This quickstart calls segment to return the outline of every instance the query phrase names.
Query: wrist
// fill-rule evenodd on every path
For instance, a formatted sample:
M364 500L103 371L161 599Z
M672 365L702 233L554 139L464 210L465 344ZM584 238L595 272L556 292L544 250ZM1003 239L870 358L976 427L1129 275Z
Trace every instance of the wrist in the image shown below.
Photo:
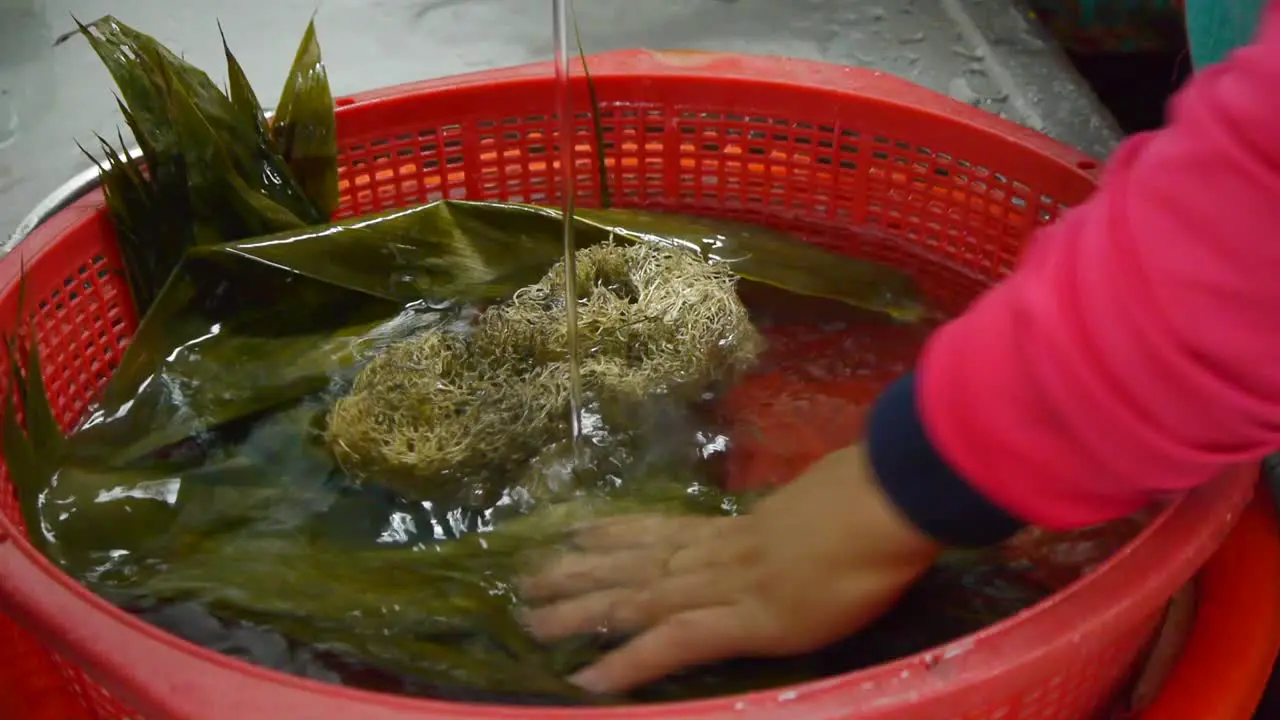
M762 501L756 510L777 517L787 517L795 527L794 532L830 534L830 547L867 550L868 541L873 544L875 552L901 565L906 571L927 567L944 549L943 545L917 527L897 506L879 485L865 444L861 443L828 454L809 468L799 477Z
M914 374L908 374L887 388L872 410L868 421L867 434L868 461L880 488L897 510L918 530L942 544L950 546L984 546L1002 542L1017 533L1025 524L983 495L954 470L935 446L924 427L918 410Z
M867 443L863 442L841 451L851 454L851 462L857 463L857 471L854 475L854 483L865 485L858 493L866 510L866 521L873 524L885 537L891 538L904 554L925 559L930 563L945 550L945 545L923 530L904 512L884 489L874 467Z

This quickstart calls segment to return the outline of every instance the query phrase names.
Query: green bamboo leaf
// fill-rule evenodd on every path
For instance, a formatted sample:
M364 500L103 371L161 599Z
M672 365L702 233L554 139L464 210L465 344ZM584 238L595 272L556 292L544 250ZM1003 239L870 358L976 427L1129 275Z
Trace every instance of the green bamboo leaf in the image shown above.
M219 21L218 26L227 65L228 81L228 95L233 105L244 123L254 128L261 143L269 137L266 119L259 101L242 67L229 48L223 29Z
M135 337L102 400L103 421L81 431L85 445L117 466L204 431L322 390L337 375L354 366L363 337L396 318L405 306L425 299L437 303L484 303L500 300L535 282L562 257L560 213L550 209L525 205L444 201L438 203L232 243L196 246L189 252ZM722 221L621 210L580 210L575 220L579 248L610 240L663 243L696 249L710 261L727 262L739 275L801 294L824 296L908 319L920 317L922 304L911 278L896 270L816 248L774 231Z
M41 449L42 462L54 467L63 454L65 437L54 415L45 387L36 328L33 320L25 317L27 311L26 298L27 289L25 263L20 269L17 310L19 328L26 327L25 339L5 339L12 379L19 401L27 433L33 445ZM19 347L25 347L25 365L18 363Z
M119 245L124 261L124 270L136 305L142 312L149 308L160 285L179 259L178 254L186 242L180 239L190 234L189 219L183 209L185 196L165 198L160 196L164 186L152 182L138 167L103 138L97 137L105 161L100 161L81 146L81 151L97 165L108 209L116 228ZM178 242L152 242L156 238L179 238Z
M259 188L250 188L239 172L237 155L243 153L235 138L219 132L195 104L194 100L176 80L175 76L169 75L174 82L169 93L170 111L180 134L188 182L197 215L218 229L223 240L255 236L304 227L304 221ZM227 212L228 202L238 211Z
M608 210L612 205L612 197L606 160L603 121L599 99L595 83L590 71L575 12L571 7L571 16L576 45L583 69L591 106L591 117L596 143L597 167L600 189L600 207Z
M117 108L134 138L141 152L146 166L152 174L161 173L171 169L164 166L166 159L161 156L149 141L146 134L142 129L137 119L117 94L116 99ZM119 145L123 149L127 147L122 134L118 132ZM158 179L156 184L162 184Z
M163 155L172 155L179 151L177 139L169 122L165 99L157 91L161 79L152 63L155 53L144 52L128 28L109 15L86 25L75 19L77 27L107 68L142 132L137 138Z
M612 500L585 498L545 506L531 514L506 520L489 533L423 547L404 546L366 550L347 548L297 534L261 536L207 535L192 540L181 557L170 557L162 572L148 573L127 588L150 599L171 602L194 600L210 604L221 618L270 626L299 642L318 647L340 646L379 667L464 688L585 700L563 677L598 656L605 648L595 639L580 639L545 645L531 638L518 619L520 604L513 590L525 552L555 547L577 523L612 515L645 511L718 513L719 501L710 496L690 500L686 489L674 483L652 483Z
M18 410L14 398L16 393L11 391L3 399L4 415L0 429L0 446L10 482L14 486L23 519L32 540L48 554L41 531L40 494L47 486L51 478L44 471L37 459L36 451L23 431L18 418Z
M620 237L634 241L658 242L695 250L709 261L725 263L739 276L798 294L832 299L908 322L916 322L930 316L915 280L907 273L883 264L862 260L796 240L786 234L762 227L709 218L620 209L603 210L581 209L576 212L578 220L603 228L609 228Z
M45 386L39 349L35 334L35 327L30 326L27 342L27 357L25 377L26 388L25 395L24 418L28 435L34 447L39 448L42 460L52 467L62 458L65 448L65 436L54 415Z
M288 164L303 191L324 218L328 218L336 209L338 201L337 158L337 138L333 98L312 19L309 24L297 51L271 125L271 135L276 149Z
M19 412L25 414L25 408L28 400L27 395L28 387L21 368L21 360L22 354L17 348L17 341L11 337L7 336L3 338L8 366L10 387L10 394L16 398L15 405Z
M110 210L129 269L131 287L138 309L144 314L187 248L196 243L218 243L320 222L328 218L309 201L285 160L271 146L261 108L238 63L225 46L231 85L225 95L204 72L188 63L150 37L108 16L78 28L112 75L119 92L121 113L143 152L146 173L103 143L105 162L99 164Z
M4 417L0 421L0 450L18 499L22 515L32 541L56 559L58 551L47 544L40 512L43 493L48 489L64 455L65 437L55 419L45 390L35 329L33 324L27 326L25 344L27 348L25 373L22 367L19 340L8 336L2 338L9 375L8 391L3 400ZM24 268L20 273L18 296L18 327L26 325L26 277Z
M234 175L226 175L223 179L227 186L226 198L242 217L255 219L254 226L257 230L243 235L250 237L285 231L299 230L306 226L299 217L261 193L254 190L240 178ZM201 242L204 246L210 242Z

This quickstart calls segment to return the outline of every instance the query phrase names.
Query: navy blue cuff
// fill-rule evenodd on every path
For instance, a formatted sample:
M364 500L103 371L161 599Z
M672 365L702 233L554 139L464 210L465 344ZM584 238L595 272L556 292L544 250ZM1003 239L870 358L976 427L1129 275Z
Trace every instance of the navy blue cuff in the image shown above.
M1017 533L1024 524L987 499L974 489L944 461L928 437L922 425L916 400L915 375L910 373L890 385L873 406L867 427L866 440L871 463L886 494L917 528L940 543L951 546L985 546L1002 542Z

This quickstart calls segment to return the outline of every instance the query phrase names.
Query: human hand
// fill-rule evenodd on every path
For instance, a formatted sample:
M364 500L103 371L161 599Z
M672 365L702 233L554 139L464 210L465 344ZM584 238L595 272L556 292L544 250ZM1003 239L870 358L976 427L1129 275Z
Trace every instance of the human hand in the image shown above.
M684 668L734 657L778 657L814 651L855 631L884 613L934 561L942 548L911 525L879 488L863 445L857 445L828 455L791 483L760 502L750 514L734 518L704 518L643 515L606 520L583 529L574 536L576 550L557 557L523 582L522 593L534 606L525 617L532 634L546 641L602 631L631 636L629 641L570 679L596 693L622 693Z

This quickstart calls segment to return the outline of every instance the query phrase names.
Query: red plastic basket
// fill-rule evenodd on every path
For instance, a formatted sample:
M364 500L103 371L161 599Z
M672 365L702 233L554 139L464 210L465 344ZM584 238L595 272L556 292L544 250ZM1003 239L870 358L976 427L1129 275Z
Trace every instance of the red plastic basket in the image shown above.
M1141 720L1251 720L1271 676L1280 650L1280 531L1274 499L1264 486L1198 577L1197 615L1182 653L1160 692Z
M907 267L941 308L958 310L1012 268L1028 233L1092 192L1095 162L1039 134L882 73L795 60L702 53L627 51L597 56L591 63L602 109L609 177L616 204L738 218L789 230L813 243ZM40 642L28 643L31 683L65 682L86 718L541 718L731 718L902 720L1066 720L1092 717L1116 691L1147 642L1169 596L1190 578L1221 542L1251 492L1257 468L1243 466L1171 505L1139 538L1105 565L1049 601L974 636L888 665L791 688L689 703L605 709L503 708L421 701L325 685L254 667L174 638L112 607L57 571L26 542L10 492L4 493L0 529L0 609ZM551 67L540 64L387 89L338 100L343 216L443 198L557 202ZM19 269L25 263L28 297L39 297L38 328L46 379L57 416L67 426L77 420L108 379L135 326L110 226L95 192L45 222L0 265L0 330L13 331ZM590 205L600 195L584 82L574 89L582 104L576 136L580 201ZM24 631L0 623L0 637Z

